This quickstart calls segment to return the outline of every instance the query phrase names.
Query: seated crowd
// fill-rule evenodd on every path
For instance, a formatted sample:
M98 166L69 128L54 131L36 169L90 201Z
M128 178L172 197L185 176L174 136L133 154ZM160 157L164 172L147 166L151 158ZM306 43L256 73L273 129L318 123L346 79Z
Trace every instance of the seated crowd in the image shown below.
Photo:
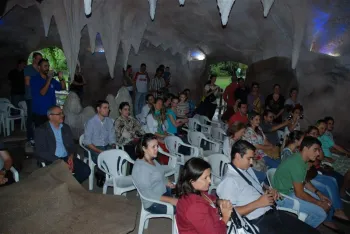
M109 118L109 103L103 99L96 103L96 114L85 123L83 143L91 153L92 160L96 165L100 153L107 150L122 147L135 162L131 170L131 175L137 189L147 198L171 204L176 212L177 225L180 234L193 233L226 233L232 216L238 217L244 225L263 233L319 233L316 228L321 224L341 234L333 219L350 222L343 209L343 202L350 203L350 167L349 151L336 144L332 132L335 119L327 117L310 126L306 132L301 132L300 121L303 117L303 108L297 96L297 90L293 88L287 101L280 93L280 85L273 85L273 93L264 98L259 92L259 83L253 83L251 92L242 79L234 80L224 92L224 99L229 105L221 120L228 124L227 134L222 146L222 151L229 159L226 172L216 190L216 195L208 193L211 180L211 166L205 159L198 157L190 158L182 168L176 185L165 177L164 161L159 155L159 147L168 152L164 143L166 137L176 135L188 143L182 128L194 114L205 115L211 120L217 107L216 98L220 90L215 83L217 77L211 76L204 89L204 97L196 109L189 97L190 90L186 89L177 96L169 93L171 75L168 67L165 72L163 64L157 69L155 77L150 80L145 64L141 64L140 70L132 80L132 68L128 65L128 72L125 77L129 92L135 99L135 118L130 115L130 103L122 102L119 107L120 116L115 120ZM64 114L60 107L52 106L46 110L48 121L36 128L35 135L35 152L40 161L49 164L59 159L65 162L75 178L81 183L91 175L90 167L77 157L77 150L70 127L64 123ZM142 199L143 208L154 214L166 214L167 206ZM7 171L11 162L0 144L0 164ZM296 217L278 208L294 209L294 199L300 202L300 217ZM98 186L103 182L104 172L97 170L96 174ZM273 179L267 176L269 168L276 170ZM0 171L0 184L8 182ZM301 222L301 214L305 215Z

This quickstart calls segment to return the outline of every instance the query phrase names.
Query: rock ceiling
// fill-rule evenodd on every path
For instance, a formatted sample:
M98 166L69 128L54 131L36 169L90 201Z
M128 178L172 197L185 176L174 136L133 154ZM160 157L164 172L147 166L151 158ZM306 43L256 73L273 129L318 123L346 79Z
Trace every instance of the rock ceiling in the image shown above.
M337 0L191 0L92 0L44 0L39 2L35 0L8 0L4 15L0 23L0 42L19 44L24 43L28 49L37 49L27 37L25 27L30 27L30 16L11 15L16 5L24 8L37 7L40 11L42 21L35 24L42 24L45 37L49 35L52 18L54 18L62 47L65 53L70 71L75 69L80 48L81 32L85 26L88 30L91 50L94 51L96 34L100 34L105 51L109 71L112 77L119 47L123 49L124 65L127 64L129 54L131 49L138 53L142 41L146 41L165 50L169 49L173 55L180 54L186 63L189 50L196 48L201 50L206 54L208 59L218 58L236 60L248 63L276 56L291 58L293 69L297 66L298 60L301 55L310 51L319 52L335 56L342 56L347 57L350 53L349 33L350 13L350 2ZM88 18L84 12L90 13L91 9L91 14Z

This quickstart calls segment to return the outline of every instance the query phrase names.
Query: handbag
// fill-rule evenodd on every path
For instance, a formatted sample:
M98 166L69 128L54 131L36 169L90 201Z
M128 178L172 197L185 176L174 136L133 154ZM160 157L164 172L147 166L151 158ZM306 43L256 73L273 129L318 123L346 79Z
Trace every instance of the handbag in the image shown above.
M243 217L243 218L236 212L234 208L233 208L230 219L231 223L228 229L228 234L255 234L259 233L258 229L255 225L251 224L249 220L247 218Z
M280 157L280 148L277 146L273 147L273 148L268 150L264 150L264 153L273 159L279 159Z

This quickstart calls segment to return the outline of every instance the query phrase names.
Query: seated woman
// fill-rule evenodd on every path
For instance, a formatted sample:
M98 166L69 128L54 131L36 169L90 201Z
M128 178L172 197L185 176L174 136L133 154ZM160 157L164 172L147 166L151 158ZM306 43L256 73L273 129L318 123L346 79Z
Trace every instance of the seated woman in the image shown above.
M189 111L188 116L190 119L193 115L194 117L194 113L196 106L194 101L190 99L190 93L191 95L190 89L185 89L183 92L186 94L188 103L189 105Z
M324 159L324 154L322 151L320 155L315 161L313 165L316 169L325 175L332 177L337 181L338 189L340 186L340 196L342 201L346 203L350 203L350 189L349 191L350 185L350 171L347 171L344 176L338 172L335 171L334 168L326 166L324 167L321 166L321 161L325 160ZM319 131L317 127L313 126L309 126L306 132L307 137L308 136L312 136L316 138L320 137L319 136Z
M167 110L166 116L167 126L167 132L172 134L176 135L178 131L178 127L179 127L188 122L188 119L177 119L176 112L179 99L178 97L173 97L171 100L171 107L168 109Z
M172 183L165 178L165 172L163 168L155 159L157 157L158 149L158 141L156 136L152 134L146 133L140 140L137 149L139 159L136 160L132 171L132 178L140 193L147 198L172 204L173 206L177 206L177 199L172 197L171 193L171 189L175 187ZM142 200L145 209L151 213L156 214L166 214L167 208L165 205L154 203L144 200Z
M208 234L226 234L227 230L226 226L230 218L233 209L232 205L229 201L217 199L216 196L208 195L209 186L211 182L211 171L209 163L200 158L193 158L188 161L185 164L176 187L176 191L179 198L177 205L176 220L178 229L180 234L191 234L195 233ZM218 208L220 208L223 217L220 217Z
M285 130L284 133L286 137L290 132L298 130L299 132L300 130L300 125L299 120L302 116L303 108L301 105L296 105L292 110L287 118L290 120L289 124L285 128Z
M254 145L256 148L256 160L261 165L257 167L258 166L253 165L254 169L258 171L262 171L263 167L263 164L265 164L270 168L277 168L281 161L280 159L274 159L267 155L264 151L274 151L276 146L274 146L269 142L268 141L259 125L260 125L260 115L254 112L249 114L249 120L248 127L243 137L243 139ZM262 163L261 161L262 158L264 163Z
M240 122L236 122L230 126L227 131L227 137L225 137L223 144L223 152L226 156L231 157L231 150L234 143L240 139L245 134L246 128L245 124L244 124Z
M253 82L251 88L252 88L250 94L249 94L247 99L248 109L249 112L253 111L260 114L263 114L265 103L264 104L265 100L264 97L260 94L259 89L259 83L255 82Z
M130 116L130 107L129 103L125 102L122 102L119 106L119 108L120 116L116 119L115 124L115 129L116 133L117 143L120 146L124 146L124 150L128 153L133 160L136 160L135 148L136 144L138 141L139 137L143 135L145 133L144 132L139 123L137 120Z
M167 132L165 130L165 126L164 126L166 118L165 110L163 106L163 101L160 97L155 100L155 104L151 107L150 112L147 116L146 121L145 132L154 134L156 135L158 139L162 140L167 136L168 136Z
M189 113L189 104L187 100L187 96L186 93L182 92L184 93L180 93L178 101L180 101L179 102L176 108L176 116L179 118L183 119L187 119L189 117L187 116Z
M301 143L304 138L304 133L296 130L297 131L293 131L286 136L285 141L285 146L282 151L281 154L281 160L284 161L294 154L298 149L299 148Z

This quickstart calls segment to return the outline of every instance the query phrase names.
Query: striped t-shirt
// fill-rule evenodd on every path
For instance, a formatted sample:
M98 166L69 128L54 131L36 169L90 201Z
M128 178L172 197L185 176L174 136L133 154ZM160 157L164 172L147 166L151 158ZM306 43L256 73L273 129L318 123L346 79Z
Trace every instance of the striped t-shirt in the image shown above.
M189 111L189 104L186 100L186 102L181 102L183 103L180 102L178 103L176 111L177 113L176 112L177 117L182 118L187 118L187 114Z

